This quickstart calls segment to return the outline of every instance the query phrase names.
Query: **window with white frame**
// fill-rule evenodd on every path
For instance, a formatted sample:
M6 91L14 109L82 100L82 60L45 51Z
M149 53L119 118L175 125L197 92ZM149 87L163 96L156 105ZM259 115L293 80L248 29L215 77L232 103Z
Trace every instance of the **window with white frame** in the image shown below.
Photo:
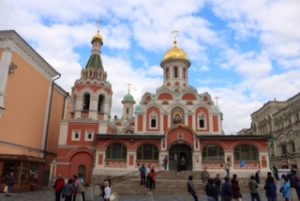
M80 131L78 130L73 130L72 133L72 141L80 141Z
M199 115L198 120L198 128L201 129L205 129L206 127L206 119L204 114L200 114L202 115Z
M151 130L152 129L154 129L158 127L158 117L156 113L152 113L151 115L150 113L150 122L149 122Z
M94 137L94 132L90 130L89 130L85 132L85 141L93 141Z

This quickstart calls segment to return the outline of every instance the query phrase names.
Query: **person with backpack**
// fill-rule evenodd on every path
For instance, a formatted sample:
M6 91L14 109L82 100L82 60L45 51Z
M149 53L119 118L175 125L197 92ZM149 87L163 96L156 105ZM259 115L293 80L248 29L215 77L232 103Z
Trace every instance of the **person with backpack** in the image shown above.
M81 182L77 176L78 175L73 175L73 183L74 187L73 196L73 201L76 201L77 195L80 194L82 195L83 190L83 186Z
M284 181L284 183L282 187L281 186L280 191L282 194L284 201L291 201L291 186L290 181L290 177L289 175L285 177L283 177Z
M157 175L154 169L155 168L152 168L149 174L150 180L150 184L149 189L151 190L155 190L155 184Z
M232 197L235 201L240 201L242 200L242 196L240 192L240 188L237 176L238 175L234 174L232 179L231 181Z
M65 199L65 201L72 201L72 197L74 193L74 187L73 182L74 182L72 178L70 178L67 183L64 187L62 192L63 196Z
M266 196L268 201L277 201L277 187L273 177L272 177L271 173L268 173L268 174L264 188L266 192Z
M198 201L198 197L194 186L193 180L193 176L191 174L188 178L187 185L187 189L188 193L192 195L194 199L194 201Z
M64 179L60 176L58 176L57 179L56 179L54 184L53 187L55 191L55 199L56 201L60 201L61 196L63 189L65 185L65 183Z
M250 178L248 185L250 194L251 196L251 201L259 201L261 200L259 195L258 188L258 184L256 180L254 175L253 174Z

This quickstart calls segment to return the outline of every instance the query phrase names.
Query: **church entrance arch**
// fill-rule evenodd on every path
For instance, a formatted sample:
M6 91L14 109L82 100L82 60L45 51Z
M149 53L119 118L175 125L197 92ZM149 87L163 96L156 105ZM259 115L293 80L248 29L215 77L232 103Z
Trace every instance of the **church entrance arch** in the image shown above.
M181 143L177 143L173 145L172 145L169 150L169 169L172 170L192 170L192 150L190 146L186 144Z

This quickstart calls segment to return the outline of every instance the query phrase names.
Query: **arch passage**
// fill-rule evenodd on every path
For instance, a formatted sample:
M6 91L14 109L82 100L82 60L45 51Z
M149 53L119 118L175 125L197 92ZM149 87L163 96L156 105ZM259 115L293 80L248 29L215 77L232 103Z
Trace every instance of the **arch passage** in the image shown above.
M169 169L172 170L178 170L180 165L180 161L184 158L185 162L185 165L184 170L192 170L192 150L190 146L186 144L175 144L171 146L169 150Z

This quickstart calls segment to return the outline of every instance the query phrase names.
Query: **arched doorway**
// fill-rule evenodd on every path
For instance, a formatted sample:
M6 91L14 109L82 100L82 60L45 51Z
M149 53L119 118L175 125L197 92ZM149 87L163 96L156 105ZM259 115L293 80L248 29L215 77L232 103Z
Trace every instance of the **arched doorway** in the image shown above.
M179 164L181 159L184 158L185 160L185 170L192 170L192 150L190 146L186 144L175 144L171 146L169 150L169 170L177 170L178 168L178 164Z

